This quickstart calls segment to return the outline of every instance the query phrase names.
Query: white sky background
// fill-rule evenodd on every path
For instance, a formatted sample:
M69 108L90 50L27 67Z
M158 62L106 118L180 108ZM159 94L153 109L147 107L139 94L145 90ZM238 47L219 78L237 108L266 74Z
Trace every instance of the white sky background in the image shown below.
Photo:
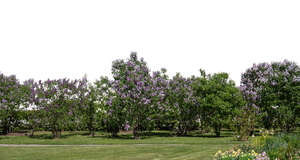
M139 57L144 57L152 71L165 67L171 77L177 72L181 72L184 76L199 75L199 68L205 69L207 73L228 72L234 81L239 84L241 74L254 63L264 62L279 61L286 59L300 63L300 1L274 0L267 1L261 0L244 1L240 0L208 0L204 1L198 0L193 1L187 0L118 0L95 1L81 0L25 0L0 0L0 71L6 75L15 74L21 81L31 78L35 79L60 78L67 77L72 79L80 78L86 73L90 81L102 76L110 76L112 60L128 58L131 51L137 51Z

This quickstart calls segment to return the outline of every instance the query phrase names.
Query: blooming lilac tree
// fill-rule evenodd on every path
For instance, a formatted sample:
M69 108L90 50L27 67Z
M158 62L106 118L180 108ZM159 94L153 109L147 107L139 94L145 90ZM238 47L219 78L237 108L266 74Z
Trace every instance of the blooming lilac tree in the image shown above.
M101 77L100 80L95 80L97 81L92 84L91 83L86 85L85 89L81 91L80 98L81 98L83 102L82 103L83 105L78 109L80 115L81 113L81 122L83 122L88 129L92 137L94 136L96 128L101 127L98 125L102 124L103 120L107 122L111 122L112 124L112 121L116 122L115 120L109 121L107 119L107 115L106 117L108 106L107 104L108 98L111 94L111 81L106 77Z
M244 112L246 113L244 119L246 119L249 121L245 121L244 127L248 126L247 132L250 132L245 135L246 136L247 135L251 135L255 127L255 123L260 119L256 117L261 116L262 116L262 114L258 114L260 109L260 108L264 108L264 106L272 106L270 99L273 96L267 93L267 89L269 89L267 83L270 75L272 75L273 70L270 64L266 63L262 63L258 65L254 64L252 68L248 68L246 72L242 74L241 84L240 89L243 94L244 99L248 102L247 103L243 108ZM268 117L267 123L271 122L270 117ZM265 125L269 127L270 129L270 125Z
M130 126L133 130L133 134L135 138L139 138L141 132L148 129L153 122L153 118L155 111L155 104L158 96L164 96L162 92L160 92L159 88L155 87L152 82L152 78L149 72L148 67L146 63L143 59L138 59L136 53L132 53L127 61L121 60L117 60L113 62L112 72L114 79L112 87L114 91L115 98L111 98L109 101L110 106L120 107L117 109L108 109L109 114L113 114L117 110L125 112L125 123Z
M61 131L66 128L72 117L76 111L76 105L80 105L80 100L79 96L80 90L85 86L86 80L70 80L65 78L65 79L52 80L40 81L32 86L31 93L31 101L37 108L41 113L42 121L44 128L52 131L53 137L58 138L61 136Z
M105 109L106 113L104 118L106 129L107 131L111 133L113 137L116 137L118 132L123 128L126 130L128 130L130 129L130 125L127 119L128 114L127 109L127 108L122 101L122 100L115 92L111 91L109 91L109 94L103 99L107 99L107 105L105 105Z
M272 63L273 73L270 77L269 84L268 89L269 87L269 93L274 97L270 98L272 106L263 108L260 110L268 115L273 114L275 109L275 125L276 125L288 132L292 129L295 129L297 122L297 117L300 117L300 67L296 63L285 60L286 61ZM268 120L265 115L263 118Z
M160 71L156 71L152 73L152 84L156 89L160 91L161 92L157 92L159 96L155 96L156 94L157 93L153 93L153 99L154 97L158 98L155 101L154 105L156 110L155 114L153 118L155 122L155 128L158 129L172 129L176 123L177 121L176 115L174 111L170 102L169 95L168 93L170 89L170 81L168 75L166 74L167 70L163 67Z
M244 97L247 101L247 110L256 111L252 114L258 114L263 126L268 129L278 126L284 128L288 131L295 126L296 121L296 117L299 116L299 111L300 73L300 69L298 65L292 62L285 60L283 62L261 63L257 65L255 64L244 73L242 75L241 84L240 88L242 92Z
M169 85L170 86L167 94L168 94L169 103L172 107L171 112L171 114L174 114L177 121L176 126L177 135L185 135L192 129L193 125L198 117L199 113L199 106L193 93L192 84L193 82L191 78L185 78L178 73L170 80Z
M24 105L26 108L26 112L25 119L28 123L28 127L31 129L31 133L30 136L34 136L34 132L37 128L41 127L42 123L41 122L42 117L40 110L38 110L38 107L33 104L33 98L32 92L34 91L35 83L34 79L30 79L25 81L24 80L24 84L26 91L26 100L24 104Z
M85 124L89 131L91 136L94 137L95 133L96 124L97 114L96 110L99 108L99 104L97 102L98 97L96 87L91 84L90 84L85 88L85 92L81 92L83 93L79 95L82 100L82 104L84 105L79 105L79 110L78 116L82 117L78 119L82 120L80 121Z
M18 126L19 120L21 119L20 110L22 110L21 106L25 101L26 93L25 95L25 90L24 86L20 84L17 78L13 75L9 76L5 76L4 74L0 73L0 123L3 129L3 133L5 134L9 133L9 131L13 130L14 127Z

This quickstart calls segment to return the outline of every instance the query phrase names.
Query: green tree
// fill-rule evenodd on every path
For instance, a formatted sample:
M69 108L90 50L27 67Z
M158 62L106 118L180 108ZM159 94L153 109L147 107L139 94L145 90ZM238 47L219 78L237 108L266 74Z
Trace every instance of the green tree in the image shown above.
M202 121L202 125L211 127L214 129L216 136L220 136L220 132L221 128L225 125L231 125L232 121L236 115L242 104L243 100L241 95L238 89L233 81L229 79L228 73L219 73L211 75L206 75L202 69L201 71L201 76L196 79L193 86L196 93L197 99L200 105L200 120Z

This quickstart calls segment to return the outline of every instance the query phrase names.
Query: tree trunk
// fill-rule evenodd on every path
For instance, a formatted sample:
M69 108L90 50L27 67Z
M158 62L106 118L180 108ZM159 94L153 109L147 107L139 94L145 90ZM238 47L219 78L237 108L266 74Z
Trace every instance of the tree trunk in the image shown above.
M90 136L93 137L95 136L95 132L94 129L91 129L90 132Z
M30 135L32 138L34 135L34 129L32 129Z
M254 135L254 129L251 128L249 135L250 136Z
M8 121L6 118L3 122L3 129L2 133L5 135L9 133L9 127L10 129L8 122Z
M89 123L88 121L89 124L88 125L90 133L90 136L94 137L95 133L94 132L93 121L94 123L94 115L93 115L95 111L94 110L93 103L89 103L89 114L88 112L89 116Z
M52 128L51 133L52 131L52 137L55 138L56 134L55 136L55 132Z
M9 126L7 126L6 123L3 127L3 134L5 135L9 133Z
M56 131L56 138L60 138L61 136L61 130L57 130L59 131Z
M90 126L88 127L89 129L90 136L94 137L95 133L93 125L93 120L91 117L88 125Z
M138 129L138 127L134 127L133 129L133 133L134 139L140 139Z
M216 137L220 137L220 131L218 129L216 132L215 130Z
M187 133L185 125L183 121L180 121L178 125L178 129L176 134L179 136L185 136Z
M215 124L215 131L216 137L220 137L220 135L221 125L219 124Z
M56 138L60 138L61 136L61 130L54 130L53 132L52 130L53 137Z
M117 132L112 132L111 135L112 133L112 137L117 137Z

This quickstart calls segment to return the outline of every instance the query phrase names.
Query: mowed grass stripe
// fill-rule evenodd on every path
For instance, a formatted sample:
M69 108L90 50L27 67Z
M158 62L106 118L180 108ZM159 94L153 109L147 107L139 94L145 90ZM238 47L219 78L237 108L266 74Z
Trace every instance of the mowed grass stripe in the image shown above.
M164 159L182 160L186 159L189 160L200 159L202 160L211 159L215 152L221 148L224 149L228 149L233 146L229 144L225 145L165 145L162 144L158 145L118 145L96 146L83 146L77 147L73 146L55 147L0 147L0 159L29 160L43 160L47 159L52 160L52 159L59 160L92 160L96 159L111 160L118 159L127 160L145 160L143 159L160 160Z

